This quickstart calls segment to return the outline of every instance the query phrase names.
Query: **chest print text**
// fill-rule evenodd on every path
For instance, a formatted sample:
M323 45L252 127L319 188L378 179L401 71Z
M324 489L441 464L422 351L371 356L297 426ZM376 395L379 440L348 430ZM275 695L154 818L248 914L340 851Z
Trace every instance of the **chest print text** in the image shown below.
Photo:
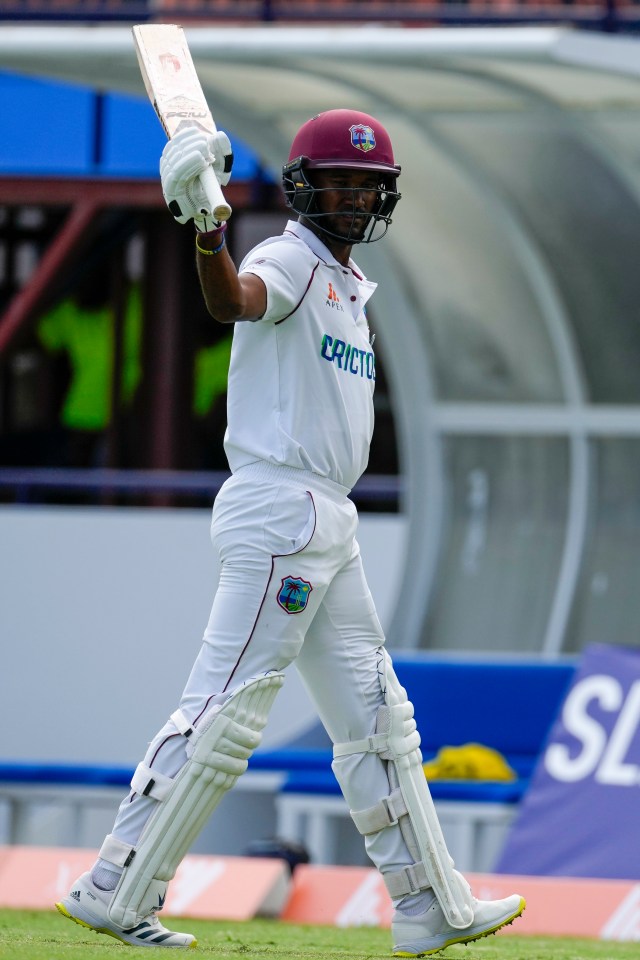
M322 340L320 354L323 359L336 364L342 370L369 380L375 381L375 357L372 351L367 351L324 333Z

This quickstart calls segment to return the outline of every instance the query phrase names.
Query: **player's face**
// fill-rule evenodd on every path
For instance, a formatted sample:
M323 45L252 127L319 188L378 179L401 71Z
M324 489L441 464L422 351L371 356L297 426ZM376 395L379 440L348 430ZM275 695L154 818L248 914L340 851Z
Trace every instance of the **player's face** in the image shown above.
M320 192L316 196L319 211L327 216L321 220L333 233L351 239L361 237L369 222L369 215L373 210L378 198L379 177L375 172L344 169L314 170L314 185Z

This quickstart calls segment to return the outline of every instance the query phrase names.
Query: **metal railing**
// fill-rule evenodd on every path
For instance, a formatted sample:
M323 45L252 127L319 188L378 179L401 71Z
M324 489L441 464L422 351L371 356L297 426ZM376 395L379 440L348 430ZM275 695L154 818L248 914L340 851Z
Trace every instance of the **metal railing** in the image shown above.
M5 503L26 504L47 503L62 495L64 504L102 505L125 504L132 501L141 506L174 505L197 502L204 504L211 503L230 474L224 471L126 470L95 468L7 468L0 468L0 501ZM404 487L403 478L392 475L372 474L362 477L350 494L355 503L366 509L398 510Z

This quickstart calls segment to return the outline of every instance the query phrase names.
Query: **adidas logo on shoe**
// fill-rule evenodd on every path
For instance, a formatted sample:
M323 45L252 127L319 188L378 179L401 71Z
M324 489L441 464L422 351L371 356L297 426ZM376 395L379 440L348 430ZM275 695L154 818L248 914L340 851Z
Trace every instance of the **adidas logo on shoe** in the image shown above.
M125 929L112 922L108 915L108 905L113 896L112 892L103 892L94 886L90 873L86 872L74 883L68 896L55 905L64 917L84 927L112 937L126 944L141 947L153 946L179 948L190 948L196 945L196 939L189 934L171 931L162 926L153 909L135 928ZM156 892L158 897L158 908L164 900L164 889L161 884Z

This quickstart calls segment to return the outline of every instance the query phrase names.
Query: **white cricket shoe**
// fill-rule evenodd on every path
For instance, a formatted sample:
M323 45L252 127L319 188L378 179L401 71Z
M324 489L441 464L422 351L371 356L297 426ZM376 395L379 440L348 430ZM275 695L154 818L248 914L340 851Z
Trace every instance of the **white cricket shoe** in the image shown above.
M484 901L472 898L474 914L474 919L469 927L462 929L452 927L446 919L438 901L434 900L425 913L414 916L408 916L396 910L392 918L393 955L401 957L421 957L434 954L454 944L464 944L494 933L501 928L510 924L521 915L526 905L524 898L518 895L513 895L504 899L489 901Z
M192 935L168 930L161 924L154 910L133 928L123 930L109 919L108 910L114 892L99 889L92 881L90 871L82 875L73 885L69 894L56 904L57 910L64 916L83 926L115 938L126 944L141 947L196 948L197 942Z

